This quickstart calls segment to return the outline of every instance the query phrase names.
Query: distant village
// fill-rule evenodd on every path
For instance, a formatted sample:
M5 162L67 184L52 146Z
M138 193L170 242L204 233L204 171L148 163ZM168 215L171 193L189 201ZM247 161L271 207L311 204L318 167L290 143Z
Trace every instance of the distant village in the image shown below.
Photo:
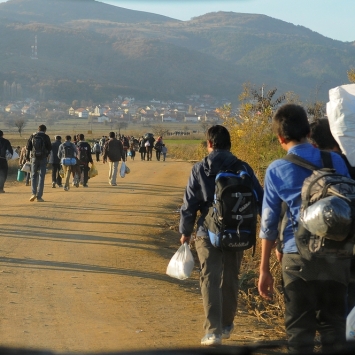
M21 101L10 102L0 105L0 113L10 118L14 114L29 118L34 117L44 118L43 114L47 112L47 118L51 113L55 113L57 118L67 119L71 117L81 119L85 119L93 123L117 122L154 123L176 123L187 122L191 123L208 122L216 122L220 120L216 111L217 108L229 103L227 99L217 100L213 97L209 95L191 95L186 97L186 102L162 101L154 99L145 101L139 101L132 97L119 96L109 104L103 104L88 106L80 106L77 101L73 101L73 105L69 107L61 102L50 100L46 104L32 99L28 99Z

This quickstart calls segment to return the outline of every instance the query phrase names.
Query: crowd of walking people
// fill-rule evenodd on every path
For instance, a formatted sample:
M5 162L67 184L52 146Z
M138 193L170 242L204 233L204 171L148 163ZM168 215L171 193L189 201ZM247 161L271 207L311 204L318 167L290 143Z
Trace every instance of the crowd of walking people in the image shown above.
M152 160L152 150L156 149L156 158L159 162L162 154L164 162L167 150L160 135L156 141L152 134L146 137L136 138L134 136L117 134L111 131L108 136L103 136L99 139L94 140L91 144L85 140L84 134L66 135L63 140L61 135L56 135L53 143L47 133L47 127L43 124L38 127L38 131L32 134L28 139L26 145L13 149L10 142L2 136L4 132L0 131L0 193L5 193L4 187L8 174L8 161L14 153L18 153L19 170L25 171L25 185L31 187L30 201L43 202L43 193L46 174L48 170L48 163L51 167L51 188L59 187L68 192L71 186L87 188L90 177L90 171L97 171L93 161L109 164L109 173L108 177L110 186L117 186L117 180L119 161L125 162L129 159L134 162L136 152L140 151L142 160ZM149 148L144 144L149 141ZM144 148L144 154L141 149L142 144Z

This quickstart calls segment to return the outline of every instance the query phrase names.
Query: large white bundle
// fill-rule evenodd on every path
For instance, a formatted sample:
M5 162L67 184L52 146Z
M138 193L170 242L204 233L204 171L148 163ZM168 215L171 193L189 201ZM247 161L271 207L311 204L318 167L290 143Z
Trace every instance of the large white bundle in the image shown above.
M351 84L347 85L343 85L329 90L329 101L326 106L327 114L332 134L338 143L342 151L346 156L349 162L353 166L355 166L355 84Z

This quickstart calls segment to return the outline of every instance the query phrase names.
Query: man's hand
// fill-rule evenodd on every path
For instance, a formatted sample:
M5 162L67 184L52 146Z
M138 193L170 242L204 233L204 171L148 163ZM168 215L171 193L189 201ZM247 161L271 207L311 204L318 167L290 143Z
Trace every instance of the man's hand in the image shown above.
M282 261L283 253L281 253L277 248L275 251L276 257L278 261L279 262L281 263Z
M272 299L273 291L273 287L274 281L270 271L261 271L259 277L258 287L259 293L262 297L270 300Z
M188 244L189 244L191 237L192 236L187 236L183 234L182 235L180 239L181 244L184 244L186 242Z

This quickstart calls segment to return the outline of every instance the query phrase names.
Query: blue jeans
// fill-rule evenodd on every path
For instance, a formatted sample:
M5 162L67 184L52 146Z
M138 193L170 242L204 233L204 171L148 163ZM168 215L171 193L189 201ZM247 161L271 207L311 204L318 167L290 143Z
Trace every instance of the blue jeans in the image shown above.
M46 158L42 159L31 158L31 182L32 194L37 196L37 198L42 198L44 187L44 183L46 172L47 163L47 159Z

